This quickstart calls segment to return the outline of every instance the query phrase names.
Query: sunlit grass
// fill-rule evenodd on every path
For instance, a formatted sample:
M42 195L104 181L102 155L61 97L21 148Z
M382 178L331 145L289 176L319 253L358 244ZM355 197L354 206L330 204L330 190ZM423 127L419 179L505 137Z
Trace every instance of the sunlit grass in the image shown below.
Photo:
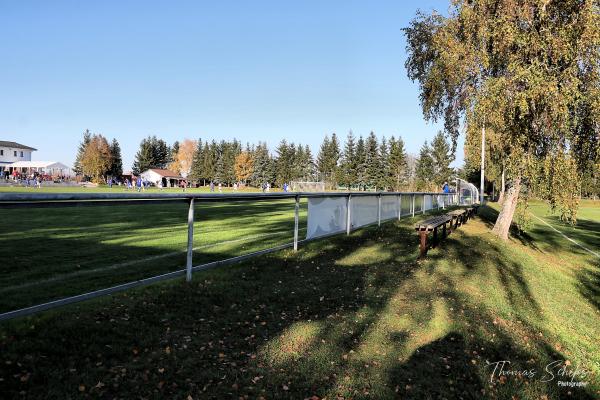
M51 394L63 398L82 394L111 397L273 398L445 398L594 398L600 394L600 345L600 303L598 299L598 261L535 220L529 235L503 242L489 232L496 211L486 207L479 217L455 231L440 247L431 250L425 260L417 263L417 238L408 219L301 246L300 252L284 251L238 265L194 275L194 283L171 282L5 324L0 329L1 376L0 389L12 396L22 391L32 397ZM555 380L543 382L544 367L555 360L563 367L588 370L586 389L559 388ZM489 362L510 360L512 370L537 369L536 377L492 376Z

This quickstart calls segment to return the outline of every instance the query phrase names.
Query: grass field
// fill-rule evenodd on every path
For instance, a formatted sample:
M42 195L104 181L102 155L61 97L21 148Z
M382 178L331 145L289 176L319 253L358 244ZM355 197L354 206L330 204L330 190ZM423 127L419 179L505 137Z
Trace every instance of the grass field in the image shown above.
M174 202L169 204L55 208L0 209L0 259L5 260L0 266L0 312L14 309L156 275L184 268L187 242L187 203ZM195 209L194 240L194 265L236 256L293 241L294 211L294 199L265 202L197 203ZM300 222L302 227L300 235L305 234L306 200L301 202Z
M0 193L118 193L137 193L137 190L127 190L122 186L114 186L110 188L104 184L97 187L61 186L43 186L39 188L20 186L0 186ZM161 190L155 187L151 187L141 193L182 193L182 189L178 188L165 188ZM211 189L207 186L202 186L198 188L188 188L185 192L196 193L209 193ZM260 189L250 187L245 188L241 188L236 192L259 192ZM233 193L234 191L232 187L222 187L222 193ZM282 190L278 188L271 188L270 191L275 193ZM215 187L215 193L219 193L218 187Z
M409 218L302 246L299 252L284 251L231 266L196 274L191 285L177 280L0 324L0 392L7 398L71 398L75 397L128 398L324 398L517 398L521 399L599 398L600 390L600 260L534 219L530 233L505 243L488 233L497 210L486 206L479 217L456 231L441 247L431 250L426 260L417 263L417 241ZM160 254L178 248L185 237L184 211L157 208L139 216L136 206L98 220L91 208L82 208L69 217L37 215L27 210L17 220L44 220L43 226L29 225L27 236L15 241L21 231L1 218L1 251L20 263L18 268L3 266L1 288L23 282L30 273L12 279L16 271L33 267L30 274L43 281L47 268L67 274L74 269L62 257L103 260L83 269L120 261L123 252L136 258L156 249ZM255 210L231 209L241 205L214 205L199 213L199 236L208 227L228 237L256 224L274 232L280 229L291 232L291 203L282 203L275 209L264 209L266 217L248 221ZM578 227L563 226L540 204L532 204L532 212L586 247L600 251L600 203L583 202ZM30 300L43 285L1 295L3 307ZM511 371L535 370L534 376L492 376L494 362L506 360ZM559 388L560 370L575 373L574 381L588 381L586 388ZM90 228L82 230L67 227L49 236L49 227L77 221ZM144 273L170 266L160 258L143 264ZM48 258L32 242L54 250ZM116 268L97 279L108 279L122 269ZM220 255L239 251L233 248L214 252ZM17 261L30 256L37 261ZM170 235L166 243L158 235ZM555 376L549 381L547 367ZM78 213L91 213L84 220Z

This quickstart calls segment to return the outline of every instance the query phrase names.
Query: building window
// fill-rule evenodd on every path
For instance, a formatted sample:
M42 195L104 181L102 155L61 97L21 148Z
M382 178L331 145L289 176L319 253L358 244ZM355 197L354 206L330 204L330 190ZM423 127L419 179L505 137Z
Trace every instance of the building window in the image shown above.
M23 157L24 155L23 151L20 152L20 157Z
M14 157L17 157L17 151L14 151Z

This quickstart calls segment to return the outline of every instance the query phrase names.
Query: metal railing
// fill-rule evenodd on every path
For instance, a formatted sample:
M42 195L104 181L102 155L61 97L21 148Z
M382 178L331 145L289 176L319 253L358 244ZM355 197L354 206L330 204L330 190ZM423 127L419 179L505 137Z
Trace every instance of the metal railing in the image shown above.
M249 258L289 248L296 250L301 243L339 234L339 232L311 239L299 240L299 221L300 199L342 197L346 197L346 235L352 232L351 218L352 198L363 196L378 196L377 224L381 226L381 197L396 196L398 200L398 212L397 219L409 215L414 217L416 212L416 200L420 198L420 208L418 212L424 214L427 210L444 208L448 206L465 204L463 196L459 196L455 193L413 192L326 192L319 193L307 192L288 193L282 192L270 193L201 194L187 193L124 193L118 194L110 193L67 193L53 194L39 193L35 194L25 193L0 193L0 209L21 208L76 207L114 205L151 204L182 202L188 203L186 266L182 269L93 291L7 312L0 313L0 321L28 315L61 306L107 295L169 279L185 276L188 282L192 280L193 272L204 271L218 266L236 263ZM194 210L197 202L227 202L280 200L282 199L295 199L293 242L280 245L238 256L193 266L194 234ZM402 198L409 198L409 213L402 214ZM428 195L431 199L431 208L426 209L425 200Z

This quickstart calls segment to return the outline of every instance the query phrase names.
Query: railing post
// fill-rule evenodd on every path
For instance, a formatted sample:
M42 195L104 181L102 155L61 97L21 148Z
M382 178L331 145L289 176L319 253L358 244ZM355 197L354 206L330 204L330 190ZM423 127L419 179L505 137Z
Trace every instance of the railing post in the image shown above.
M379 193L378 198L378 226L381 226L381 203L382 197L381 193Z
M346 224L347 222L347 227L346 231L347 235L350 235L351 231L351 194L348 194L347 201L347 219Z
M445 204L447 196L447 194L444 194L442 197L442 209L445 210Z
M425 214L425 194L423 194L422 207L422 214Z
M415 194L412 194L412 217L416 216L415 215Z
M193 254L193 236L194 214L194 198L192 197L189 202L188 219L188 236L187 249L186 272L186 281L189 282L192 280L192 268L193 264L192 260Z
M294 230L294 251L298 251L298 240L299 220L299 203L300 199L298 194L295 198L295 209Z
M402 194L398 195L398 220L400 220L402 215Z

